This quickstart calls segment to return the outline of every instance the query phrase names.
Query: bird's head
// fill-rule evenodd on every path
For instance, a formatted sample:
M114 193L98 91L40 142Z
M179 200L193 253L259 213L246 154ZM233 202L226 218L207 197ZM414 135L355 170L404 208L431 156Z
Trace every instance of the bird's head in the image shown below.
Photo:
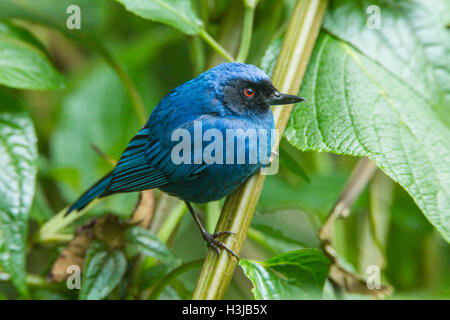
M275 88L268 75L254 65L239 63L223 63L209 70L205 73L205 77L209 82L213 84L215 93L218 99L220 99L227 111L237 115L255 115L270 112L270 105L286 105L305 101L303 97L281 93Z

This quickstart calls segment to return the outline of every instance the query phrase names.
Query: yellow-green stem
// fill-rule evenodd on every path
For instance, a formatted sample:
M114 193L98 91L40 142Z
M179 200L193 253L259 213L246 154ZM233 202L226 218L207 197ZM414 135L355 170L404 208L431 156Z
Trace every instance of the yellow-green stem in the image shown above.
M192 65L194 73L194 76L198 76L200 73L204 71L206 60L204 51L203 47L203 43L201 39L197 36L194 36L189 39L189 48Z
M274 85L282 92L296 94L299 89L316 39L318 34L327 5L328 0L299 0L296 4L288 27L272 78ZM236 232L235 236L227 237L224 242L233 250L239 254L250 224L252 216L261 192L265 176L257 175L251 178L228 197L223 208L222 213L215 231L229 231ZM225 294L237 261L224 250L217 256L215 252L209 250L192 299L221 299ZM286 127L293 105L281 107L273 107L275 124L281 135ZM278 135L275 148L278 148L280 136Z
M35 275L29 274L26 277L26 283L31 286L40 287L54 287L54 285L46 280L45 278L39 275ZM9 282L11 279L10 275L6 273L0 272L0 282Z
M243 28L241 39L240 48L236 60L241 62L245 62L247 58L250 47L252 35L253 27L254 15L255 7L251 6L246 6L245 9Z
M221 201L213 201L206 204L205 222L205 226L206 230L210 233L213 233L219 219L221 211L220 202Z
M197 260L186 263L175 269L161 279L158 283L154 288L148 299L150 300L154 300L158 299L159 296L170 283L173 280L180 275L186 272L200 267L203 262L203 259L199 259L201 260Z
M160 239L162 242L166 243L180 222L185 213L187 209L185 203L180 201L170 214L165 220L158 232L157 235Z
M96 199L83 209L79 211L74 211L67 215L66 215L68 207L65 208L55 215L49 220L44 224L41 227L36 235L34 240L37 242L42 242L53 241L55 237L59 234L61 230L68 226L86 214L88 210L92 208L99 203L103 199Z

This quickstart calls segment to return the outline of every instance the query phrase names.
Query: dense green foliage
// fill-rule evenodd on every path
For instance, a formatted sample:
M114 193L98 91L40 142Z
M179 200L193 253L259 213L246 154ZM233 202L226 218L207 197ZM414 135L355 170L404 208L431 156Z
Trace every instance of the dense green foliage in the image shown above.
M79 213L64 218L64 208L111 168L125 146L158 101L173 88L214 65L237 56L271 73L282 45L285 30L296 1L186 0L0 0L0 298L69 299L110 299L141 298L190 299L206 249L193 221L179 201L157 192L142 197L141 205L152 214L150 227L131 219L139 194L123 194L105 198ZM333 238L341 264L347 270L368 278L367 267L376 264L381 270L381 281L394 287L393 298L450 298L450 66L450 6L446 0L396 1L331 0L299 93L309 101L295 107L280 147L280 172L267 178L236 272L226 298L282 299L336 298L328 277L329 258L321 251L317 233L360 157L369 157L380 169L351 207L351 216L336 223ZM65 262L58 257L63 249L68 262L83 268L80 290L66 288ZM209 229L213 230L223 201L200 207ZM67 29L68 6L78 4L81 14L81 29ZM238 50L242 32L251 25L243 14L254 11L254 19L248 43L250 50ZM380 11L380 29L367 27L369 5L377 5ZM120 216L120 220L100 220L108 215ZM346 292L342 298L362 298ZM65 276L58 280L58 269Z

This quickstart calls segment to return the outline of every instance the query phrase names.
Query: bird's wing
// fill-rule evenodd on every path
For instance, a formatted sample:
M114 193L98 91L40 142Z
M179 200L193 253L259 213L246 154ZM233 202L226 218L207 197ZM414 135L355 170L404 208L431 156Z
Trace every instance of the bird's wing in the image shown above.
M196 151L194 146L191 144L192 149L191 152L191 162L187 163L175 164L172 158L172 149L180 142L171 140L172 130L161 130L165 132L161 134L159 139L157 140L150 141L146 148L146 158L148 163L165 174L171 182L194 179L203 173L210 165L205 163L202 159L202 163L194 163L193 158ZM189 121L177 128L178 129L184 129L188 131L193 138L194 136L193 130L194 126L194 121ZM205 146L200 145L196 147L202 148ZM202 152L203 149L198 150Z
M122 154L120 159L117 165L112 172L112 180L103 196L113 193L120 192L125 192L140 191L159 187L170 182L167 176L164 172L153 166L146 160L146 150L151 140L149 127L147 126L139 131L131 140Z

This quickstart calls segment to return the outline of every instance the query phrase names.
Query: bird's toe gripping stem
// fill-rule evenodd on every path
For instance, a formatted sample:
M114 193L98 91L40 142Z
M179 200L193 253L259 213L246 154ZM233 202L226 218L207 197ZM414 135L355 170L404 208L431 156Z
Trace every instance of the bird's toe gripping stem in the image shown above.
M216 232L213 234L207 233L209 232L202 233L203 238L204 238L207 243L208 246L215 250L215 251L219 256L220 254L220 247L228 252L238 260L239 260L239 256L230 248L226 244L219 240L217 240L218 237L226 235L233 235L236 233L229 231L223 231L221 232Z
M202 236L207 243L208 246L215 250L218 255L220 255L220 248L221 248L227 251L239 261L239 256L230 248L226 244L219 240L217 240L218 237L223 236L233 235L236 233L229 231L225 231L217 232L210 234L204 227L197 216L190 202L185 201L187 207L197 225L198 226Z

